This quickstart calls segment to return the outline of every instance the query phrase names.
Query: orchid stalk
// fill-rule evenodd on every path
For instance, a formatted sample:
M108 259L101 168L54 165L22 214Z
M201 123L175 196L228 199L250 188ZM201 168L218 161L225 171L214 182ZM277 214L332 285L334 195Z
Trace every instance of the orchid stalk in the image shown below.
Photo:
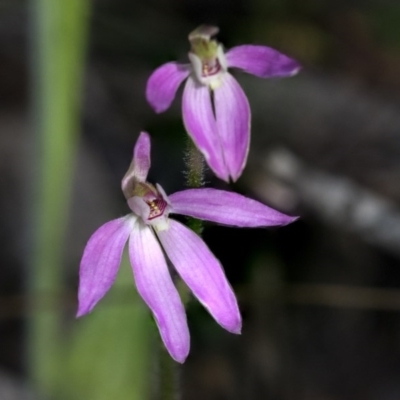
M132 213L104 224L91 237L84 251L80 266L79 299L78 316L83 316L91 311L111 287L116 277L125 245L129 240L129 255L137 290L153 314L165 346L172 358L178 362L183 363L188 355L190 347L190 336L187 324L185 309L169 272L166 257L195 296L223 328L238 335L241 331L242 321L237 301L233 291L227 280L220 263L200 237L184 225L170 217L170 214L179 214L223 224L240 227L259 227L285 225L297 219L281 213L256 201L235 193L208 188L183 190L167 196L160 184L153 185L146 180L150 166L150 136L142 131L136 143L132 162L122 181L122 190Z
M234 182L240 177L246 164L250 142L251 111L247 97L236 79L227 70L232 67L262 78L277 78L294 76L300 69L300 65L293 59L269 47L257 45L241 45L224 52L223 46L211 38L219 32L217 27L202 25L189 35L191 49L188 55L191 64L184 64L169 62L156 69L148 80L146 90L147 101L158 114L169 108L181 83L187 79L183 93L182 106L183 119L186 130L204 157L208 165L219 178L228 182L231 178Z

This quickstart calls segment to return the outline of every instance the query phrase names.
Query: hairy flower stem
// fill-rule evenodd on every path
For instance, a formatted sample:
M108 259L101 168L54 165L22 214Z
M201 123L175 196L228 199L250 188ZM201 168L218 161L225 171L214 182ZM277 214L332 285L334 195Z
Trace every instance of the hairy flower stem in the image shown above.
M180 379L180 365L174 361L166 351L162 349L160 357L160 378L161 400L181 400ZM198 188L204 186L204 159L202 155L197 149L192 141L188 139L185 157L186 171L186 186L190 188ZM203 225L202 221L194 218L188 218L188 226L199 235L201 235L203 229ZM177 284L180 295L185 306L191 298L187 287L180 280Z
M186 183L187 187L192 188L201 188L204 184L204 170L205 166L204 161L204 157L198 150L191 139L188 139L186 152L185 161L187 167L186 176ZM190 217L188 220L188 226L195 232L199 235L201 235L203 230L203 221Z

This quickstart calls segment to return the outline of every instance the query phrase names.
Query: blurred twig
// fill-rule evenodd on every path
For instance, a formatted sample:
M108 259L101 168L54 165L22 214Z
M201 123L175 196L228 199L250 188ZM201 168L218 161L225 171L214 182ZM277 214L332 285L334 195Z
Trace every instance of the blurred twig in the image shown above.
M400 311L400 289L390 289L373 287L327 284L312 284L298 283L285 285L272 297L280 297L283 293L283 301L296 304L310 304L333 307L346 308L358 308L383 311L387 310ZM0 298L0 320L19 318L26 314L26 296L16 295L4 296ZM62 294L53 295L49 294L40 296L37 302L43 306L37 312L52 310L58 307L59 303L63 304L63 308L68 312L74 312L77 306L75 292L66 292ZM104 309L125 306L132 309L132 285L128 285L119 288L117 297L112 299L103 305Z
M335 176L308 166L302 160L286 149L277 149L262 158L259 163L261 167L252 179L252 186L262 196L273 202L277 192L281 194L280 207L304 210L320 218L329 224L341 227L357 234L369 243L382 247L395 256L400 257L400 209L389 200L373 192L362 187L355 182L345 177ZM270 177L274 178L274 186L266 185L265 180Z

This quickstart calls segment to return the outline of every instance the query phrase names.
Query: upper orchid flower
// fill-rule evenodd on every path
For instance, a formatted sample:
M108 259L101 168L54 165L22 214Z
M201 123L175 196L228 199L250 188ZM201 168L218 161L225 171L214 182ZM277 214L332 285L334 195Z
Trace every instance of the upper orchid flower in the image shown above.
M183 362L188 355L190 344L190 340L185 311L168 269L164 252L181 277L194 294L220 325L229 331L238 334L241 330L241 317L235 296L226 278L221 265L200 237L188 228L176 220L169 218L169 214L176 213L229 225L245 227L284 225L292 222L295 218L285 215L258 202L237 194L213 189L191 189L178 192L168 197L159 185L154 186L146 181L150 163L150 139L149 134L142 132L135 146L133 160L122 182L122 190L133 213L106 223L93 234L86 246L80 265L79 306L77 316L81 316L91 311L97 303L111 287L116 277L125 245L129 237L129 255L138 292L154 314L163 342L171 355L177 362Z
M188 77L183 94L183 118L186 129L198 148L203 154L209 166L219 178L228 181L231 177L234 181L239 178L246 163L249 148L251 112L247 98L239 84L228 71L228 67L235 67L262 78L287 77L295 74L301 69L297 62L269 47L254 45L243 45L235 47L225 53L221 44L210 38L219 32L217 27L201 26L189 35L191 50L188 55L191 63L187 65L171 62L165 64L154 71L147 82L146 95L148 101L157 113L165 111L171 104L182 81Z

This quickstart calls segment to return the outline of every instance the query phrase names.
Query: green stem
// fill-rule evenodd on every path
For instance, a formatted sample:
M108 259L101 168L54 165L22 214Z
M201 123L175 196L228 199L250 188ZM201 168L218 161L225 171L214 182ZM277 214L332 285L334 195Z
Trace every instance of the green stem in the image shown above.
M160 361L160 382L161 394L160 398L163 400L178 400L181 398L180 387L180 368L179 364L175 362L164 349L161 350ZM185 160L187 169L186 174L186 185L190 188L198 188L204 186L204 159L202 155L197 149L191 140L188 138ZM190 299L190 294L186 286L180 279L177 283L178 289L183 303L186 306ZM201 235L203 229L203 225L202 221L194 218L188 218L188 226L199 235Z
M198 188L204 186L204 172L205 168L204 159L203 155L200 153L190 138L187 138L187 146L185 160L186 165L187 169L187 173L186 186L190 188Z
M34 196L33 245L33 253L30 267L31 275L29 283L31 318L29 322L28 350L30 355L28 368L32 385L40 392L45 393L51 390L60 347L60 337L59 333L61 318L58 296L63 288L62 266L65 235L67 225L79 120L80 93L89 6L89 0L35 0L33 4L33 78L34 97L33 101L36 142L36 161L39 166L35 177Z
M180 381L180 365L172 359L168 352L165 349L163 345L161 350L160 348L160 382L161 394L160 398L163 400L181 400Z

